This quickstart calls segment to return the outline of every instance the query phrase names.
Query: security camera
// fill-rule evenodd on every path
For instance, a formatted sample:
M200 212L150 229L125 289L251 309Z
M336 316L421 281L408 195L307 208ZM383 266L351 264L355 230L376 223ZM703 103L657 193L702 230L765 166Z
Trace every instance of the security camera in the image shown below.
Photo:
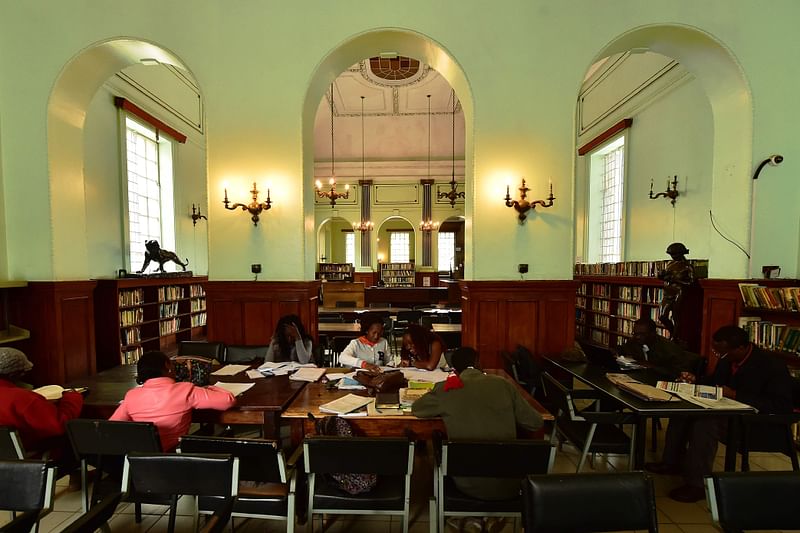
M783 156L781 155L775 154L771 156L770 156L768 160L768 161L771 166L776 166L783 162Z

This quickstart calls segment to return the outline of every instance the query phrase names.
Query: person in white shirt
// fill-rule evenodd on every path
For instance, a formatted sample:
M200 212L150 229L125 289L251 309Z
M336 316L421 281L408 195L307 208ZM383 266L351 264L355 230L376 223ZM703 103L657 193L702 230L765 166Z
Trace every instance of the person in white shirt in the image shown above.
M313 349L311 337L307 334L300 318L296 315L285 315L279 319L265 358L266 362L275 362L294 361L303 364L313 362Z
M384 329L382 318L378 315L366 315L361 320L361 326L362 336L351 341L340 354L339 361L340 365L377 371L380 366L396 366L391 357L388 341L382 337Z

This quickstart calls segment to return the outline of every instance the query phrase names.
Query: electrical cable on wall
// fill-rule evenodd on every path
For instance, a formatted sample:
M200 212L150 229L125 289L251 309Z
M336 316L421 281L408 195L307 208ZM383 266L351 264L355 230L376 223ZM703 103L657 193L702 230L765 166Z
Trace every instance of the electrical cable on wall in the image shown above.
M717 227L711 210L709 210L709 215L711 223L713 228L721 237L735 246L739 249L746 255L749 260L750 254L740 245L733 240L724 235L718 227Z

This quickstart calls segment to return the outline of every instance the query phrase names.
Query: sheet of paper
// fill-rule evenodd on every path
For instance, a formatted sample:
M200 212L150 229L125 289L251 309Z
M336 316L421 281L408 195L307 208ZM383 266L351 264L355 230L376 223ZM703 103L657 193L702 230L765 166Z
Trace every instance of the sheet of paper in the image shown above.
M430 370L432 371L414 368L401 368L402 371L405 378L410 381L420 381L437 383L445 381L450 374L440 369Z
M351 394L347 394L347 395L322 405L319 408L321 412L336 414L340 414L350 413L369 404L374 399L367 397Z
M256 384L252 383L241 383L223 382L219 381L214 384L215 387L221 388L227 390L233 394L234 396L238 396L251 388Z
M246 371L246 375L251 379L255 379L264 378L264 374L257 370L253 369Z
M312 382L319 380L325 374L326 370L325 368L316 368L304 367L299 369L290 376L290 380Z
M295 362L266 362L259 367L258 370L265 374L279 376L288 374L302 368L314 368L317 366L311 363L303 364Z
M752 406L745 404L729 398L724 397L718 400L711 400L700 398L690 395L686 395L681 393L677 393L678 396L687 401L708 409L731 410L753 410Z
M212 375L219 376L230 376L235 375L249 368L249 365L242 365L230 364L222 367L212 373Z

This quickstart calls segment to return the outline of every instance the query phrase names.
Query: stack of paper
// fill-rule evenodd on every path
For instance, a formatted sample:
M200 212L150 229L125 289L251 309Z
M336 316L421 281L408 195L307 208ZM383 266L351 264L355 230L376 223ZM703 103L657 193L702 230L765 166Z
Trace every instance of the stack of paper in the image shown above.
M290 376L290 380L312 382L319 380L325 374L326 370L325 368L307 368L300 368L294 373Z
M253 387L255 383L241 383L225 382L218 381L213 386L224 389L230 392L235 396L238 396Z
M674 382L658 381L656 386L660 389L676 394L681 397L694 397L707 400L720 400L723 396L721 387L694 384L678 382Z
M340 415L345 415L362 408L373 401L373 399L368 397L359 396L352 394L347 394L347 395L322 405L319 408L321 412ZM367 415L365 411L363 415Z
M212 373L212 375L219 376L231 376L239 373L249 368L249 365L244 365L228 364L218 369Z
M266 362L257 369L266 375L273 375L275 376L286 375L301 368L315 368L316 366L310 363L306 364L302 364L295 362Z
M418 399L430 391L427 389L423 389L401 388L399 391L399 397L400 403L402 407L409 407Z
M606 378L621 389L647 401L673 401L674 397L670 393L650 385L642 383L625 374L611 373L607 373Z
M429 382L436 383L445 381L449 375L449 373L439 369L431 370L432 371L415 368L402 368L403 375L408 381Z

